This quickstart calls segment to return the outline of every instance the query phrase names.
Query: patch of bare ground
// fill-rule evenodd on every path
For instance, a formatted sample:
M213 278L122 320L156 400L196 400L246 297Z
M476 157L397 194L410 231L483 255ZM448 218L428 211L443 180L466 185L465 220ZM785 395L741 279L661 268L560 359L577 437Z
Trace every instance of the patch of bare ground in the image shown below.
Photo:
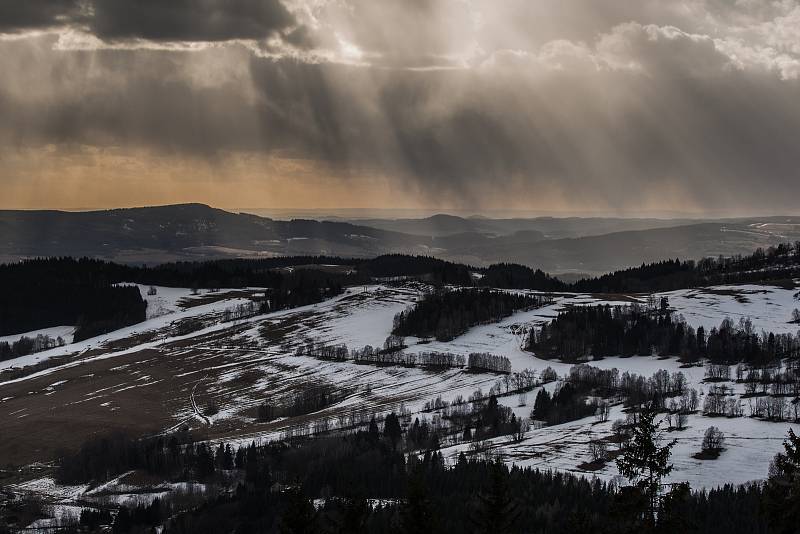
M596 460L582 463L577 466L577 469L584 471L588 471L592 472L601 470L609 463L615 460L619 456L624 452L621 450L614 450L608 452L605 458L601 458Z
M765 288L772 287L779 287L785 289L793 289L796 287L793 280L776 280L753 285L760 285L766 289L747 289L743 288L739 289L733 288L718 289L708 288L703 288L696 290L700 293L723 296L731 296L739 303L747 303L751 302L747 295L762 294L767 294L771 291Z
M287 317L276 320L265 321L260 328L259 332L262 338L271 344L279 344L285 341L291 333L295 332L300 324L304 324L314 318L314 314L310 312L306 312L291 315Z
M728 288L720 289L710 288L698 288L697 292L711 295L724 296L743 297L748 294L765 294L770 292L766 289L760 290L747 289L741 288L742 289Z
M694 454L692 457L699 460L715 460L719 458L723 449L707 449Z
M597 300L612 301L616 301L632 303L641 303L640 298L633 294L609 293L595 293L590 295Z
M259 291L251 290L224 290L226 291L211 292L196 296L185 298L178 301L177 305L184 309L188 309L199 306L213 303L225 300L240 298L254 300L256 300L258 294L263 294L263 290Z
M243 341L235 338L250 327L245 324L232 324L227 328L197 335L189 338L166 342L161 346L166 350L172 350L186 348L192 348L205 346L228 347L233 345L235 347L243 347Z
M608 462L604 459L597 460L588 462L584 462L578 465L577 469L585 471L598 471L604 468Z
M246 369L264 362L256 358L239 361L241 355L222 332L201 336L206 347L196 345L198 341L172 343L156 348L85 361L73 366L54 368L46 374L0 385L0 398L6 398L0 405L0 427L2 431L0 454L4 464L21 465L37 461L51 461L59 449L73 450L92 435L117 431L126 431L136 435L158 432L183 422L193 428L204 427L204 423L193 415L190 396L192 389L201 377L208 376L207 381L197 388L202 407L213 403L224 408L239 402L254 386L254 375L246 374L217 386L223 374L230 373L232 365Z
M42 371L85 360L89 360L98 356L106 355L110 353L130 349L145 343L149 343L168 333L171 329L167 328L162 330L148 331L134 334L128 337L110 341L105 343L100 347L61 356L51 357L31 365L10 368L0 371L0 383L12 380L16 380Z
M154 350L135 353L58 370L50 374L0 386L0 397L13 397L0 405L0 426L3 430L3 438L0 442L0 455L7 463L15 465L52 460L60 449L73 450L92 435L116 430L142 433L155 430L166 424L169 419L164 407L170 399L165 398L165 389L151 387L155 380L148 382L131 375L127 367L113 368L134 364L144 358L152 357Z
M158 331L146 331L144 332L138 333L125 338L109 341L103 344L103 349L107 349L109 351L119 351L128 349L146 343L154 341L158 338Z
M3 370L0 374L0 382L4 382L14 380L51 368L59 366L74 360L83 355L71 354L47 359L34 364L22 367L14 367Z

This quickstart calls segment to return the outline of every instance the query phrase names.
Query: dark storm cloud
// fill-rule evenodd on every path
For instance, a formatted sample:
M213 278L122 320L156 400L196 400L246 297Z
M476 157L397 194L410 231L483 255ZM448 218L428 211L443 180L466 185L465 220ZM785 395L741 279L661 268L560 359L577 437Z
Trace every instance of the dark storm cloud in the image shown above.
M0 0L0 32L12 32L24 30L49 28L69 23L79 17L81 11L79 0Z
M158 41L222 41L234 39L262 39L268 37L274 32L288 28L294 24L294 19L279 0L94 0L93 5L93 15L90 21L90 28L99 38L111 40L137 38Z
M289 37L292 43L299 46L307 44L307 36L280 0L0 0L0 31L13 32L57 27L87 30L99 38L109 41L140 39L154 41L190 42L203 41L224 41L238 39L263 40L280 31L292 32Z

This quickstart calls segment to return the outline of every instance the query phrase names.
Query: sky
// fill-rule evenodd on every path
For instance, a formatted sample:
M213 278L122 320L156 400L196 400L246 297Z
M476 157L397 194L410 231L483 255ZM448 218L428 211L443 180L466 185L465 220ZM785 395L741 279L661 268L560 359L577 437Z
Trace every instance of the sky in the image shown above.
M800 0L113 0L0 0L0 208L67 209L201 202L216 206L285 209L370 208L584 213L797 214L800 169Z

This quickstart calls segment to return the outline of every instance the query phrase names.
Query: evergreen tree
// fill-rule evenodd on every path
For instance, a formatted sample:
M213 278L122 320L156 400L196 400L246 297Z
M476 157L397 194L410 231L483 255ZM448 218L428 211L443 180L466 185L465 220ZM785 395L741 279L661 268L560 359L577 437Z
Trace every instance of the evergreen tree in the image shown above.
M403 534L429 534L438 532L438 524L434 509L429 499L424 476L419 470L410 475L408 482L407 497L406 503L401 512L401 526Z
M280 529L283 534L312 534L316 532L315 510L312 504L303 491L301 487L291 489L286 493L287 501L280 523Z
M402 438L402 431L398 417L393 412L386 416L384 427L384 436L390 440L395 447Z
M785 534L796 533L800 525L800 438L790 428L787 438L784 442L785 453L777 453L770 466L769 477L764 489L765 506L771 528L778 534Z
M657 411L650 405L646 405L639 415L639 422L633 426L631 439L624 449L624 453L616 461L619 472L647 497L647 509L643 511L645 525L651 528L655 527L661 502L662 479L672 471L673 467L669 462L672 447L678 442L674 440L661 447L661 437L660 422L656 423Z
M362 497L348 497L350 498L338 499L327 501L325 507L327 513L326 517L329 527L324 531L338 534L359 534L366 531L366 521L370 514L371 510L367 500ZM329 508L333 508L332 512Z
M375 416L373 415L370 421L368 432L369 437L371 441L376 442L379 437L379 431Z
M548 418L551 402L551 397L549 393L546 389L542 388L537 395L535 401L532 415L534 419L546 421Z
M680 483L672 486L669 492L663 497L658 515L658 522L656 531L665 534L669 534L677 532L686 533L696 531L696 525L688 503L691 495L690 487L688 483Z
M366 521L370 511L369 505L365 498L347 498L343 504L343 510L342 521L339 532L342 534L359 534L365 530Z
M478 495L478 503L473 518L477 533L492 534L496 532L510 532L519 517L518 507L510 493L508 478L510 478L506 466L498 460L490 466L488 488Z

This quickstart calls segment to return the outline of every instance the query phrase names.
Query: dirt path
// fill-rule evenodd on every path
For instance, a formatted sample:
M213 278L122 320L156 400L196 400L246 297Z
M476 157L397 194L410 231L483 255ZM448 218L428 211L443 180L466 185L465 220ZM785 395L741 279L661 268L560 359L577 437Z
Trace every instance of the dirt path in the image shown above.
M197 381L192 388L190 395L190 401L193 409L196 415L203 420L210 427L211 423L208 417L202 414L198 407L196 403L195 397L195 393L198 385L204 380L208 378L208 375L207 375Z

